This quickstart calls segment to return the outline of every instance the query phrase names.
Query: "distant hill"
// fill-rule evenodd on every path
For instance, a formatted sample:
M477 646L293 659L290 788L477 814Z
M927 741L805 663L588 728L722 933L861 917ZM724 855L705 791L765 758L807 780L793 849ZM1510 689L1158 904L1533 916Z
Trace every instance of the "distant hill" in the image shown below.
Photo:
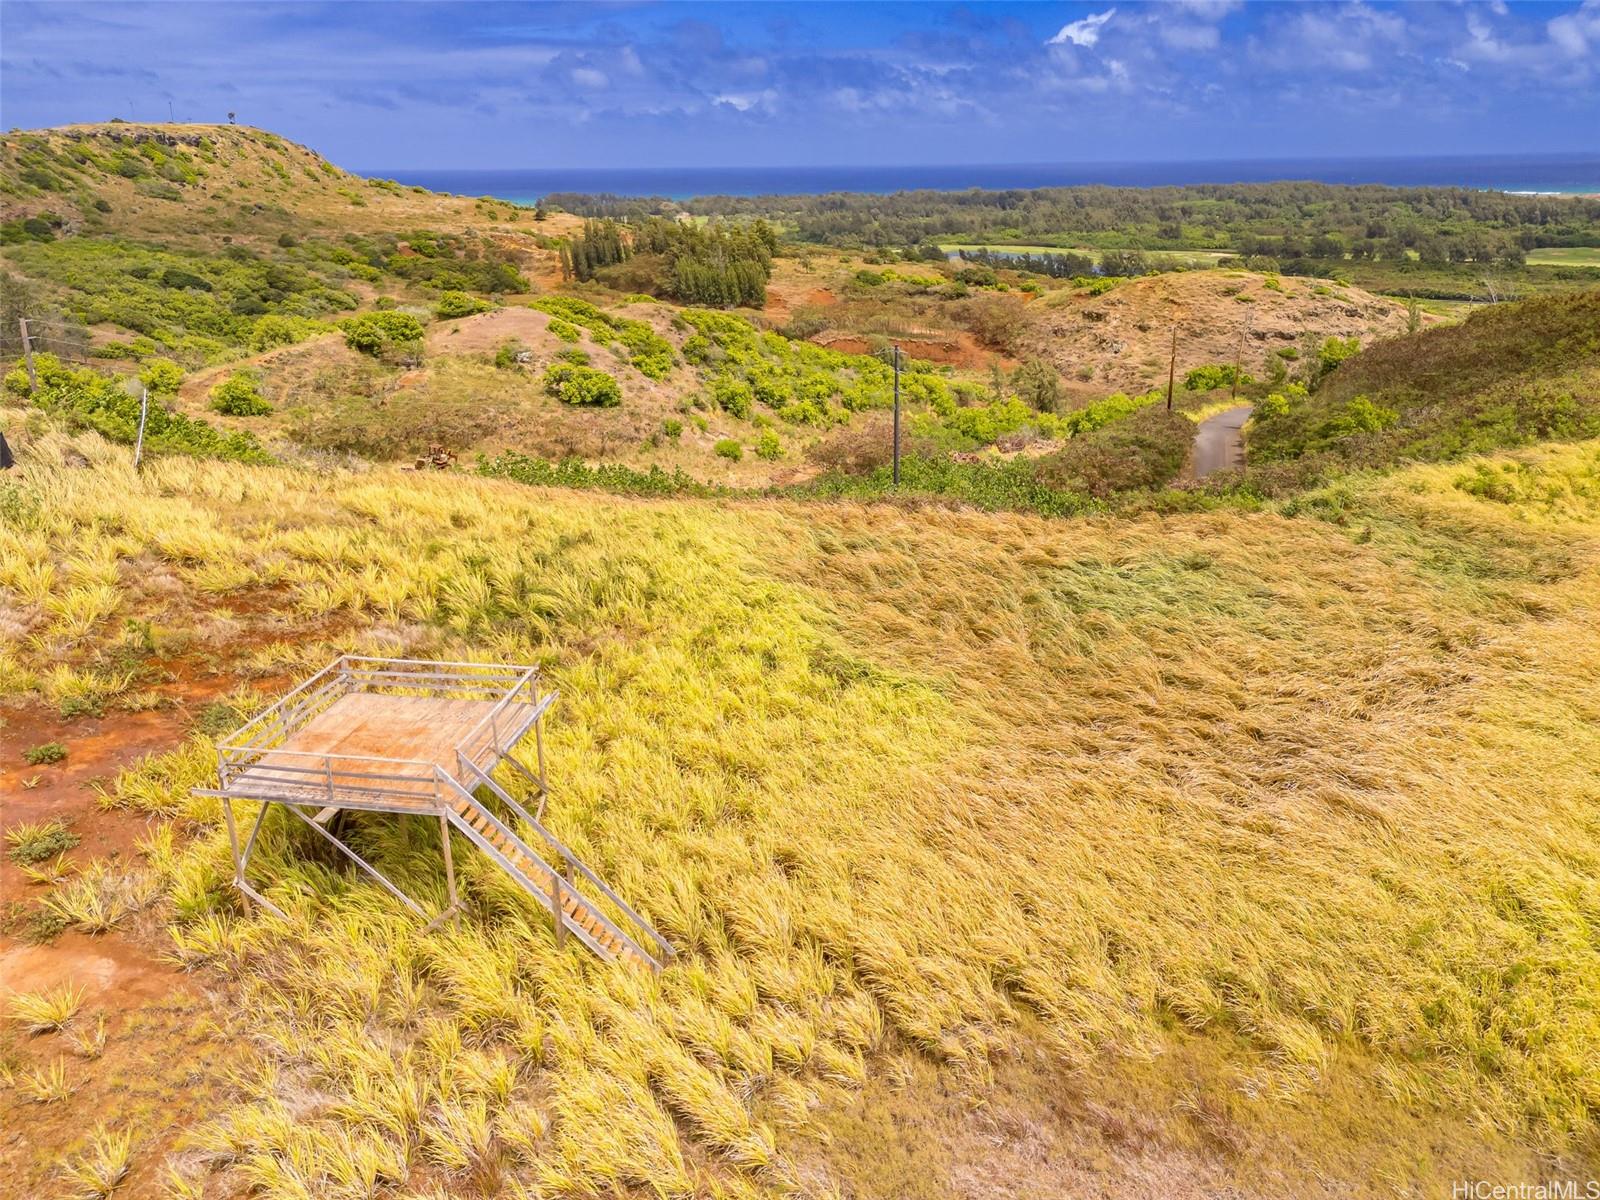
M1600 289L1490 306L1473 312L1463 323L1424 330L1412 336L1379 342L1338 366L1308 397L1291 395L1259 406L1249 441L1251 463L1290 459L1322 451L1359 465L1385 465L1407 459L1436 460L1543 440L1600 436Z
M453 231L471 225L528 221L527 214L505 201L450 196L350 174L308 148L259 129L242 126L197 124L133 124L114 122L0 134L0 219L7 242L40 235L111 234L184 239L220 236L249 240L324 229L370 232L413 225Z

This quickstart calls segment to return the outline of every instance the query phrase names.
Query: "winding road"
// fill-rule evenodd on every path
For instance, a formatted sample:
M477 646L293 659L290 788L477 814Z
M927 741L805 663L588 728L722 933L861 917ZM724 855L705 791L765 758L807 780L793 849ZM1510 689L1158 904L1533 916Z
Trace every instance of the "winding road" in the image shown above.
M1242 467L1244 463L1244 448L1243 427L1253 410L1253 405L1243 404L1226 410L1202 421L1197 427L1190 470L1192 478L1199 479L1218 470Z

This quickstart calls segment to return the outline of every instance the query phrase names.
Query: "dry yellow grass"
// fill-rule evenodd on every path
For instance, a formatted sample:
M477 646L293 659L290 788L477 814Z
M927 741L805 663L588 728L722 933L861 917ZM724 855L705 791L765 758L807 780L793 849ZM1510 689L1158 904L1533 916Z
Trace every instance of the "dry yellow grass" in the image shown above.
M350 615L350 645L544 662L564 696L549 738L556 829L681 948L681 963L654 979L556 950L544 919L489 864L463 851L472 915L460 931L426 934L386 895L311 861L294 830L268 824L261 868L290 925L235 911L215 806L186 796L214 767L205 738L126 774L112 797L181 818L182 835L146 845L150 871L172 899L178 957L227 970L268 1049L240 1104L196 1139L215 1161L270 1196L357 1194L420 1170L457 1193L816 1195L812 1110L849 1096L889 1047L915 1050L981 1099L995 1055L1040 1044L1079 1079L1144 1079L1179 1047L1210 1047L1154 1120L1173 1145L1208 1143L1242 1182L1269 1164L1277 1193L1314 1190L1320 1177L1372 1195L1435 1188L1465 1164L1595 1163L1600 1093L1600 445L1520 452L1517 490L1491 501L1469 490L1470 468L1441 466L1345 483L1272 513L1081 521L847 506L631 502L453 477L325 474L165 460L135 478L121 456L80 439L93 470L51 464L49 438L22 474L0 562L13 605L48 629L51 599L83 585L39 541L103 565L115 556L277 585L287 613ZM360 825L357 842L418 894L443 897L429 826L384 820Z

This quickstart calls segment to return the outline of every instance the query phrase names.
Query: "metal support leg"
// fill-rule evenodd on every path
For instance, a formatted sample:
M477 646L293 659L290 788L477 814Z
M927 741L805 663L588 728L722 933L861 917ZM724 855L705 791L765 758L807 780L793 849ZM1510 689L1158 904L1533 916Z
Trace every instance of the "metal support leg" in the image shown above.
M237 830L231 799L223 798L222 803L229 839L231 856L234 868L233 881L244 897L244 905L247 912L250 908L249 890L244 884L242 863L240 857Z
M456 884L453 866L450 830L448 820L442 812L439 816L443 857L447 878L447 890L449 903L446 913L442 913L436 920L442 920L447 913L452 917L455 928L459 931L460 925L459 908Z
M291 804L285 807L369 875L419 917L426 917L424 910L386 877L349 847Z
M566 924L567 919L564 911L562 881L560 876L552 871L551 878L551 893L555 926L555 938L558 949L563 948L565 943L567 932Z

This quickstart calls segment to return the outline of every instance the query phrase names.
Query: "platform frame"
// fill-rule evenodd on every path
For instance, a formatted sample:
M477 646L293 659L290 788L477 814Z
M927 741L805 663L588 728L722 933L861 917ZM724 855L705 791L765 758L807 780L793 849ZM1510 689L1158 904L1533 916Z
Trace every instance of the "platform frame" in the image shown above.
M559 694L542 691L537 666L490 663L470 663L342 655L217 744L219 788L200 790L221 800L229 838L235 885L243 895L287 920L287 914L250 885L245 874L269 808L277 803L310 827L432 927L460 913L446 807L460 780L487 779L501 763L508 764L531 784L541 820L548 794L541 719ZM351 695L442 698L482 704L482 715L450 748L453 771L440 761L295 749L289 743L344 698ZM345 810L438 816L449 904L430 920L423 907L328 829L333 817ZM234 804L242 799L261 802L253 824L243 842ZM531 733L535 742L536 770L531 770L510 752Z

